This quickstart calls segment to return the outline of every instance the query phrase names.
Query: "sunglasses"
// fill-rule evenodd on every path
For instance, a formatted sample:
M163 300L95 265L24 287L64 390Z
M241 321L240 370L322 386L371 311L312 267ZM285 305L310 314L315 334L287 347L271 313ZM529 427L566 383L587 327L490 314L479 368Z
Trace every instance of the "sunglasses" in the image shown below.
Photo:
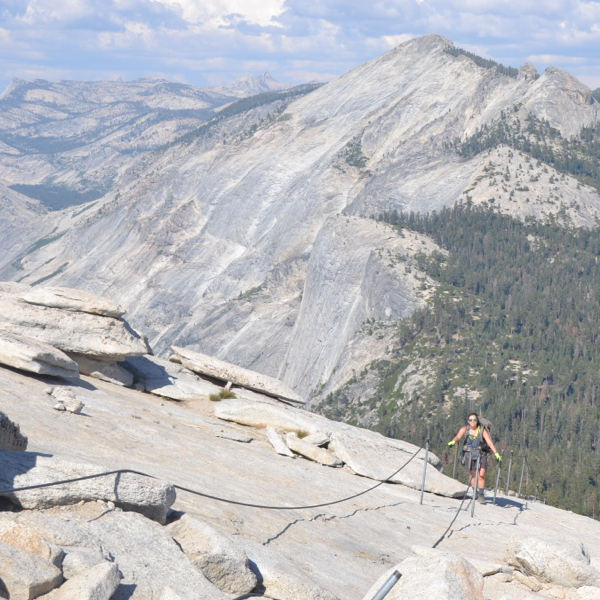
M468 419L469 422L477 422L477 419L470 419L472 418Z

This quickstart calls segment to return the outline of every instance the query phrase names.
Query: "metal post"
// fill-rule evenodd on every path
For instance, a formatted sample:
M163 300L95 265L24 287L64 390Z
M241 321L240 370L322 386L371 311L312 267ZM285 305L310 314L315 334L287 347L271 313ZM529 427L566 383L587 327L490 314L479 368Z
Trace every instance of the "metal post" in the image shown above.
M425 453L425 457L423 470L422 483L420 502L421 506L423 504L424 496L424 492L426 477L426 473L428 461L429 441L428 439L426 442Z
M501 463L498 463L498 468L495 486L494 493L493 501L493 505L496 505L497 492L498 490L500 478L501 470Z
M476 464L475 475L473 483L473 495L471 507L471 517L473 517L478 490L479 469L480 461L480 453L478 452Z
M506 495L508 495L509 491L510 482L511 476L511 472L513 455L513 451L511 449L511 454L510 456L508 469L507 480L506 491Z
M518 497L521 498L521 492L523 479L525 468L525 459L523 459L523 463L519 486L518 491Z
M373 598L372 600L382 600L389 592L400 579L401 575L398 571L394 571L394 572L388 579Z
M458 453L458 447L456 444L454 447L455 451L454 453L453 472L452 477L455 478L456 469Z

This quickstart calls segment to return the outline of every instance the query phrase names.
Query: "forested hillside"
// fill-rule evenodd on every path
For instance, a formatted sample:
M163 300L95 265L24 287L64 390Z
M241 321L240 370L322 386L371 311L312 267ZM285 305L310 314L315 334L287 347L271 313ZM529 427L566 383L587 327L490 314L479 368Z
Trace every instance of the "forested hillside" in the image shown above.
M420 444L429 436L434 450L450 462L446 444L458 430L468 410L478 410L494 423L493 435L506 457L511 450L528 461L527 493L534 493L537 482L540 494L553 504L595 517L599 514L600 433L599 382L600 314L600 231L531 222L523 223L508 216L466 204L427 215L389 213L382 216L409 237L412 230L429 235L449 253L420 258L420 265L438 284L427 309L415 313L412 318L399 326L394 359L373 365L381 377L376 395L357 404L349 403L343 391L329 397L317 410L358 422L370 413L374 428L386 434ZM425 384L405 392L407 367L417 362L424 366Z

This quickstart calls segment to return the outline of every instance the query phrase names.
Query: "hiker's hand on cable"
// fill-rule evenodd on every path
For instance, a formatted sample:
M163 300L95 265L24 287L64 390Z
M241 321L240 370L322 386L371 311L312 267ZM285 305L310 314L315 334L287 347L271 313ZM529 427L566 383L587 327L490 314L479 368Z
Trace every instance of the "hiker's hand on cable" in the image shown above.
M447 445L450 447L454 446L456 443L456 441L455 440L451 440Z
M502 461L502 457L501 456L497 451L495 454L495 458L496 458L498 462L501 462Z

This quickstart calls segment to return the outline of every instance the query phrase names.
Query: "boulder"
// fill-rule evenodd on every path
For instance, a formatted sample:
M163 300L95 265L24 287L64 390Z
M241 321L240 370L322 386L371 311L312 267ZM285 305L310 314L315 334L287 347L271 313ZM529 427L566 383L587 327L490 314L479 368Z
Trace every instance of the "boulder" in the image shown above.
M343 463L335 456L326 450L305 441L297 436L296 432L288 432L286 435L286 444L294 452L321 464L333 467L341 467Z
M260 544L247 540L241 540L251 562L251 566L258 578L259 586L265 597L274 598L281 600L337 600L336 596L329 591L317 585L301 567L275 551Z
M135 378L143 387L144 391L175 400L194 400L205 399L212 394L217 394L221 391L221 387L200 378L189 370L175 363L152 356L128 357L121 365L133 374Z
M70 311L86 313L118 318L125 314L126 310L113 301L82 290L60 287L40 287L42 286L31 287L23 284L23 292L19 295L22 300L29 304L38 305Z
M0 450L6 450L17 451L26 450L28 442L28 438L21 433L19 425L15 423L0 411Z
M600 586L600 574L590 563L589 553L583 544L571 539L563 539L558 543L553 543L538 539L530 537L523 539L512 538L509 543L507 554L507 562L525 575L533 577L544 583L551 583L565 587Z
M291 402L303 404L304 400L290 388L278 379L243 368L210 356L186 349L173 346L172 349L181 364L196 373L226 382L231 382L235 385L249 389Z
M266 430L267 438L277 453L284 456L290 457L294 457L294 454L288 447L284 437L285 433L283 430L268 426L267 425Z
M304 410L278 403L255 401L239 398L215 402L214 415L220 419L231 421L257 428L265 428L269 426L289 431L303 431L309 434L327 432L341 425L319 415Z
M406 559L383 574L366 594L362 600L371 600L395 570L401 573L400 579L386 596L386 600L403 600L407 598L414 600L430 600L434 599L453 600L483 600L483 576L466 559L450 553L437 550L422 548L413 548L414 555Z
M105 514L84 524L85 529L98 540L106 551L110 552L123 575L123 579L112 600L125 600L131 597L131 590L135 590L134 598L161 598L166 587L171 589L171 595L167 597L183 600L223 600L223 594L212 585L181 550L166 528L145 518L139 514L113 511Z
M0 541L0 596L8 597L12 600L31 600L56 588L63 580L62 574L59 568L38 556L15 548ZM1 590L2 583L8 596Z
M66 378L77 378L79 374L77 364L64 353L51 345L30 337L0 330L0 364L37 374Z
M120 318L80 312L28 303L22 299L22 294L12 292L10 287L0 286L0 318L2 331L33 338L66 352L81 354L104 360L121 360L128 356L142 355L150 352L145 340L135 332Z
M350 466L357 474L377 480L383 481L388 479L394 483L399 483L415 489L421 489L424 462L421 458L421 452L396 474L393 473L405 464L411 458L412 454L406 451L402 445L395 444L395 440L391 440L373 432L355 429L337 430L332 432L329 450L343 462ZM436 469L428 466L426 474L425 491L444 496L455 497L462 497L465 492L465 486L456 480L442 474Z
M120 366L117 362L98 360L81 354L69 353L69 357L77 363L80 374L87 375L114 384L129 387L133 385L133 376L130 371Z
M47 540L35 529L24 523L12 522L6 522L2 523L0 537L0 542L22 551L35 555L50 563L60 568L62 564L65 554L63 550L58 545L54 544Z
M57 486L13 492L6 492L0 494L21 507L30 509L73 504L83 501L99 500L112 501L117 506L127 510L133 510L162 523L165 521L167 512L176 499L175 490L171 485L152 478L130 473L120 473ZM0 488L5 489L22 487L92 475L111 470L99 466L63 460L51 456L28 452L18 452L0 451L0 463L4 466L0 472Z
M243 550L230 538L215 528L200 520L185 514L182 518L168 526L170 533L195 566L199 569L210 582L222 591L233 594L245 594L250 592L257 586L257 578L250 568L248 558Z
M76 575L87 570L96 565L106 562L108 557L99 545L92 547L86 547L66 546L62 548L65 554L62 564L62 568L63 574L66 579L70 579Z
M116 564L111 562L102 562L87 569L79 573L66 581L60 588L56 590L49 596L49 600L110 600L120 583L122 576Z

